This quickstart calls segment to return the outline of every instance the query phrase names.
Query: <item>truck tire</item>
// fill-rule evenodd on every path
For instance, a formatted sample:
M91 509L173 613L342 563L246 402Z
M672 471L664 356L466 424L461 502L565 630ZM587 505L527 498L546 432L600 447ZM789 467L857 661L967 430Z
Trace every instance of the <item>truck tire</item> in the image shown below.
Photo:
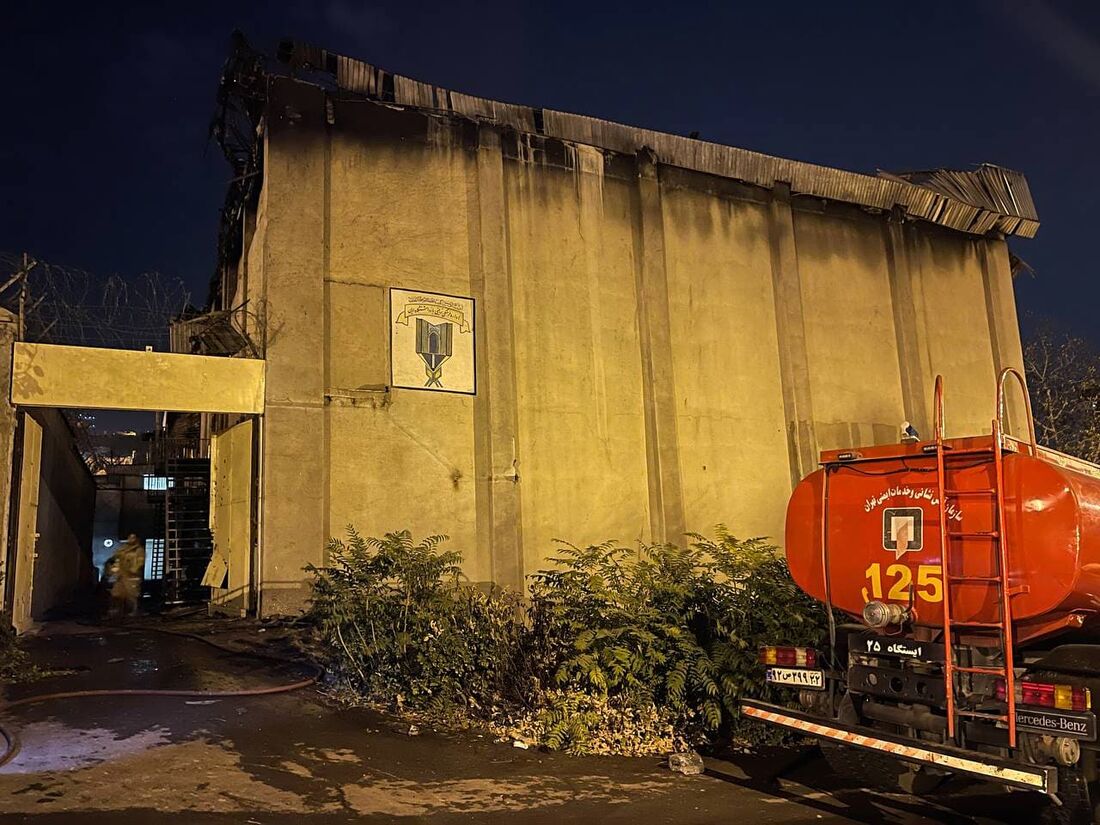
M1059 798L1063 804L1057 805L1050 801L1042 810L1040 816L1040 825L1093 825L1100 822L1091 800L1088 785L1079 769L1059 767L1058 772Z
M827 763L836 774L863 787L892 792L898 790L900 778L909 767L889 756L870 750L842 745L828 740L820 740L820 747ZM849 724L859 724L860 720L852 695L847 692L840 702L837 714L838 722Z
M841 745L831 742L821 741L821 751L828 765L836 774L865 788L895 793L899 790L901 777L907 772L908 766L894 758L869 750Z
M1058 806L1051 803L1043 809L1040 822L1044 825L1100 824L1100 781L1088 781L1088 777L1079 764L1074 767L1058 767L1059 797L1063 804ZM1061 681L1077 686L1087 687L1095 694L1100 685L1095 669L1098 663L1097 645L1064 645L1056 649L1028 669L1027 675L1042 681Z

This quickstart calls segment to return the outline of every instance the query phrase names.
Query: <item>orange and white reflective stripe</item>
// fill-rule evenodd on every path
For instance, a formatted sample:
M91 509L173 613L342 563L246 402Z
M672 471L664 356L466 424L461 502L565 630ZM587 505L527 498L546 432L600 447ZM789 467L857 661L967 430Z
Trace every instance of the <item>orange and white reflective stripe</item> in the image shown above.
M845 743L877 750L905 759L910 759L935 765L944 769L960 771L1027 786L1042 791L1047 791L1047 781L1045 772L1024 770L998 766L977 760L878 739L742 704L742 713L753 718L802 731L810 735L824 737Z

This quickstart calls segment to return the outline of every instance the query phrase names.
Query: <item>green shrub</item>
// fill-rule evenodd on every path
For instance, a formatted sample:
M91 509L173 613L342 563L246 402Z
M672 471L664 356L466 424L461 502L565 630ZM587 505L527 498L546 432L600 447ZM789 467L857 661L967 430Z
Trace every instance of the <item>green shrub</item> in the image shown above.
M610 543L582 548L564 543L554 565L531 576L529 601L499 590L481 591L462 580L457 551L443 551L441 535L415 543L408 531L364 539L349 527L348 540L329 542L330 565L315 569L311 613L321 657L343 683L368 700L416 709L439 710L459 707L539 744L576 753L650 753L738 733L737 701L747 695L771 697L756 653L761 643L818 644L823 636L825 609L798 590L776 548L761 539L738 540L720 526L714 541L695 534L688 546L654 545L628 549ZM749 738L760 739L767 735L750 729Z
M760 539L739 540L719 526L716 541L694 534L689 546L655 545L628 550L610 543L582 548L564 544L556 567L533 575L531 615L536 635L557 647L553 684L562 690L609 697L636 708L656 707L672 716L676 730L692 741L732 732L740 696L766 694L757 648L764 643L815 644L821 641L825 610L798 590L776 548ZM567 723L570 741L577 741L576 721ZM549 731L564 729L560 719Z
M442 708L456 704L473 707L494 702L507 688L511 664L518 652L521 625L517 618L518 599L498 591L482 592L464 581L459 567L460 553L438 549L445 537L435 535L415 544L407 530L380 538L364 538L349 527L347 542L334 539L329 544L329 566L306 568L315 575L311 609L319 650L328 667L367 699L416 708Z

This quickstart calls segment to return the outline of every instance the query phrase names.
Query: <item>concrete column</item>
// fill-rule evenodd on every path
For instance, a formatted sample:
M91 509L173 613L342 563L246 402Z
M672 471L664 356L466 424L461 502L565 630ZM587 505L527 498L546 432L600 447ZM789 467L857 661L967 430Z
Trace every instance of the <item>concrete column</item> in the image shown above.
M499 132L486 125L480 127L476 162L467 187L471 287L476 303L477 394L474 399L475 445L475 495L478 545L490 553L492 581L499 585L519 590L524 584L520 483L520 474L514 328L511 273L509 265L507 204L504 192L503 165Z
M680 471L672 352L660 183L655 158L645 149L637 156L638 174L634 227L634 262L637 288L639 333L642 361L642 382L646 437L646 452L649 481L651 537L654 541L682 543L685 530L682 484Z
M308 563L323 564L326 536L326 444L324 396L326 330L324 268L326 262L327 134L323 93L314 87L282 79L274 81L267 120L265 172L267 230L264 238L263 293L267 314L265 337L267 359L266 394L261 463L263 477L260 549L261 609L264 614L290 613L302 608L308 595L308 578L302 568Z
M984 238L976 242L982 273L993 361L997 376L1005 367L1013 367L1023 374L1024 368L1021 338L1017 318L1008 247L1004 238ZM1024 403L1019 387L1010 379L1006 384L1006 419L1004 424L1008 434L1023 438L1027 437Z
M582 293L588 316L591 344L588 348L591 366L596 433L601 443L608 443L609 433L606 357L604 338L607 333L602 294L606 284L603 230L606 218L604 212L604 154L599 148L582 145L572 146L576 166L574 172L577 195L579 230L585 241L583 251L585 263L586 291Z
M919 318L903 217L897 214L890 217L883 226L899 366L899 372L905 416L924 438L932 438L932 422L928 413L931 388L925 380L926 368L924 364L928 351L923 324L918 322Z
M768 222L780 368L792 487L803 477L817 467L818 453L810 387L804 315L797 253L790 199L790 187L785 184L777 184L769 205Z
M10 511L15 480L13 464L17 411L9 402L11 391L12 346L16 336L17 321L14 315L0 307L0 478L3 482L0 498L0 609L12 607L4 603L4 596L7 591L6 582L9 534ZM0 628L2 633L7 628Z

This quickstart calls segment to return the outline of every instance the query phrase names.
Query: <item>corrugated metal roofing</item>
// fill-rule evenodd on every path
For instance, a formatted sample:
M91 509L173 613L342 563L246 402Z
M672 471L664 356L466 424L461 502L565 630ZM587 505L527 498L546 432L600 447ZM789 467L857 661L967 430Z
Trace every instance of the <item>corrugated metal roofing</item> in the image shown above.
M455 92L398 75L360 61L304 44L294 44L287 61L292 67L329 71L341 89L377 100L504 125L525 133L534 133L630 155L648 147L661 163L711 174L769 188L778 183L790 184L792 192L884 210L901 207L908 215L960 231L980 235L996 230L1012 236L1034 237L1040 224L1026 180L1021 173L987 164L972 171L943 170L898 174L870 175L771 156L748 150L569 113L505 103Z

